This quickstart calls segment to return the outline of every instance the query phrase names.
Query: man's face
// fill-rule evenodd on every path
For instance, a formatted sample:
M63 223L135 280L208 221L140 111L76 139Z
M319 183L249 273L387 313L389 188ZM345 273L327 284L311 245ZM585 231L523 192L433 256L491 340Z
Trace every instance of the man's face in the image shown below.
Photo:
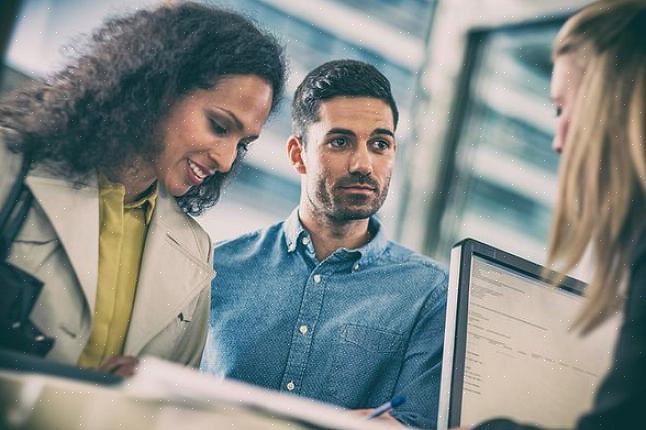
M367 97L336 97L320 103L319 121L310 125L304 138L307 142L301 156L304 167L303 187L310 207L317 216L323 216L336 221L347 221L367 218L379 210L387 196L396 147L394 132L393 114L388 104L379 99Z

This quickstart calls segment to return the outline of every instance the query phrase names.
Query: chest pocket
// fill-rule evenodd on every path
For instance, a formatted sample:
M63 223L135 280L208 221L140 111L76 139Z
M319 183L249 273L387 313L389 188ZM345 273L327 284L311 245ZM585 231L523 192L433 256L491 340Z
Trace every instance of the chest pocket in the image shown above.
M355 345L359 348L364 349L365 351L385 354L397 352L401 349L403 340L401 334L391 331L352 324L348 324L343 327L341 337L343 342Z
M357 324L346 324L341 327L337 342L333 345L334 349L333 356L329 377L334 379L326 387L327 394L332 402L350 408L363 408L375 406L390 398L394 389L401 365L404 348L404 338L403 334L390 330Z

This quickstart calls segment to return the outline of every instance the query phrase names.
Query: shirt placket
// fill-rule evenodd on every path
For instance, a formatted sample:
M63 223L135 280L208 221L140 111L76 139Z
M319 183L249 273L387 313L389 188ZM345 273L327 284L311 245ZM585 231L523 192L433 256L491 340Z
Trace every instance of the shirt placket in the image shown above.
M298 317L293 331L287 364L280 387L281 391L286 391L298 394L301 390L302 382L313 342L313 337L322 308L326 282L330 275L323 272L324 263L317 265L308 277L305 287Z

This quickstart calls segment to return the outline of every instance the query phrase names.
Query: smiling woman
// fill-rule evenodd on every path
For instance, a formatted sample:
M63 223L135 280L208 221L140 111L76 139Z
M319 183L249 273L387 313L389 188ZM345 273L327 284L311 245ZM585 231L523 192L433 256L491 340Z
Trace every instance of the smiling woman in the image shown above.
M211 240L189 215L198 215L218 201L224 180L255 139L281 96L286 75L282 49L273 38L240 15L209 6L188 2L107 20L68 67L44 81L9 95L0 105L0 201L5 209L13 204L6 190L20 180L20 166L29 166L25 181L28 192L34 197L24 223L3 251L8 263L45 283L29 317L34 325L56 341L46 357L58 361L129 374L136 356L150 354L182 363L197 365L204 345L210 299L211 263ZM12 346L6 339L16 339L12 322L0 317L0 346Z
M154 169L149 175L157 178L173 196L182 196L192 187L201 185L208 177L229 172L237 158L238 154L247 150L249 144L257 139L271 109L272 88L265 80L255 75L236 75L222 79L213 89L194 91L179 101L164 120L161 131L164 148Z

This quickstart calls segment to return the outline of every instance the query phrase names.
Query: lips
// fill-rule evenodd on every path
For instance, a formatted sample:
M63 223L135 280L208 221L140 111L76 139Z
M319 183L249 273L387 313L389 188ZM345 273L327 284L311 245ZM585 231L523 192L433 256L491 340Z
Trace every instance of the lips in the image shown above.
M207 177L212 175L214 172L197 163L190 159L187 159L187 175L190 182L194 185L200 185Z
M376 189L372 187L364 186L345 186L341 187L338 187L344 190L360 192L372 192L376 191Z
M346 177L338 181L336 187L337 188L343 191L359 193L364 193L377 192L379 189L379 187L375 180L369 177L355 178L357 177Z
M353 188L370 190L374 191L379 189L379 183L375 179L368 175L350 175L338 179L336 183L336 188Z

